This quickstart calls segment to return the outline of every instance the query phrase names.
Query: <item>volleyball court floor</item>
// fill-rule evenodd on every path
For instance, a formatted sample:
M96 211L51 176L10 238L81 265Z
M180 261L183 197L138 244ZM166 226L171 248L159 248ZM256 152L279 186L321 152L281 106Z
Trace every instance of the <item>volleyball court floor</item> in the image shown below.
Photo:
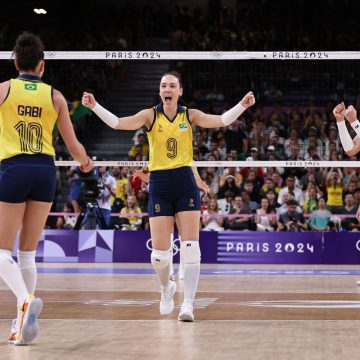
M15 303L13 295L7 290L4 284L0 283L0 359L36 360L41 359L140 359L275 359L279 360L302 359L360 359L360 288L356 285L360 277L360 268L356 266L333 266L245 265L203 265L195 306L195 323L180 323L177 318L183 294L183 282L177 280L178 288L175 298L176 309L170 316L160 316L158 285L150 264L49 264L39 264L38 294L44 301L44 310L39 321L41 329L38 337L28 347L14 347L6 342L12 318L15 314Z

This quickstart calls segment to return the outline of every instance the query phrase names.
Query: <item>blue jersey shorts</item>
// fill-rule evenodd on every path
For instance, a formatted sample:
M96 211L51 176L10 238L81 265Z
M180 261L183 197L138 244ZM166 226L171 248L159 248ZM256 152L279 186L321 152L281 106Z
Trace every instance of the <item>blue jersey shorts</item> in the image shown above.
M44 202L53 202L56 190L56 168L54 162L53 157L45 154L35 154L33 155L18 155L2 161L0 165L0 201L11 203L21 203L27 200L32 200Z
M154 171L150 172L149 197L148 211L149 217L164 216L175 216L176 213L184 211L191 211L200 210L200 196L191 167L183 167L175 169Z

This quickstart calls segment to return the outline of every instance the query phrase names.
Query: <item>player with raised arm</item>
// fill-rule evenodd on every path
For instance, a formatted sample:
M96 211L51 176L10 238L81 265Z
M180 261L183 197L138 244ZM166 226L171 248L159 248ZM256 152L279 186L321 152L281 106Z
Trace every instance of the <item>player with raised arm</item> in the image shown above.
M173 311L174 305L173 296L176 290L176 284L169 279L171 258L170 247L170 240L176 214L181 238L182 254L185 262L184 273L184 300L179 313L178 319L182 321L194 321L193 307L200 271L200 249L199 244L200 202L199 191L191 168L193 164L192 126L195 125L206 128L215 128L227 126L236 120L246 109L255 103L255 98L252 92L247 93L239 103L221 115L211 115L195 109L190 109L177 103L183 91L180 75L176 72L170 72L163 75L161 79L159 92L162 102L157 106L143 110L132 116L119 118L98 104L92 94L84 93L82 101L84 106L89 107L108 125L114 129L121 130L135 130L145 126L149 142L150 153L149 160L150 181L149 190L149 214L150 228L153 247L151 261L156 271L160 284L161 291L160 312L163 316L169 314Z

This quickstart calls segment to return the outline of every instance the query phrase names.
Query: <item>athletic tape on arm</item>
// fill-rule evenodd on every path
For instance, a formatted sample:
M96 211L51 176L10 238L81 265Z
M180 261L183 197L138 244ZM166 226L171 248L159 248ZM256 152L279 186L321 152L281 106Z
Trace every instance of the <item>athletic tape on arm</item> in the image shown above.
M225 127L226 126L227 126L234 122L246 109L241 103L240 101L239 103L232 108L227 111L221 115L221 120Z
M350 151L353 147L353 142L349 133L348 132L346 125L345 120L341 121L336 123L338 127L340 140L342 145L345 152Z
M99 118L109 126L114 129L116 128L119 122L119 118L103 107L100 104L96 103L96 104L92 110Z

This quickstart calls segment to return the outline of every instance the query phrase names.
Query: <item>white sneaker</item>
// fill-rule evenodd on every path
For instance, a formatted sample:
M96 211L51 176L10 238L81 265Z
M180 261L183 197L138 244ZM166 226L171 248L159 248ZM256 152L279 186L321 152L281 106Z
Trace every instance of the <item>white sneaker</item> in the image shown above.
M165 289L161 289L160 311L161 316L162 315L166 315L170 314L173 310L174 308L174 304L173 297L177 287L175 282L170 280L169 283L168 287Z
M39 328L38 324L37 319L41 312L43 307L43 301L39 298L35 298L30 295L24 303L22 309L22 317L19 326L19 331L17 335L15 342L14 340L14 345L19 346L26 345L34 339L37 335Z
M193 306L193 302L189 299L185 299L181 307L180 312L178 318L178 320L186 322L192 322L194 321Z
M14 344L15 341L17 336L18 331L17 324L17 319L13 319L10 333L8 337L8 343L10 344Z

